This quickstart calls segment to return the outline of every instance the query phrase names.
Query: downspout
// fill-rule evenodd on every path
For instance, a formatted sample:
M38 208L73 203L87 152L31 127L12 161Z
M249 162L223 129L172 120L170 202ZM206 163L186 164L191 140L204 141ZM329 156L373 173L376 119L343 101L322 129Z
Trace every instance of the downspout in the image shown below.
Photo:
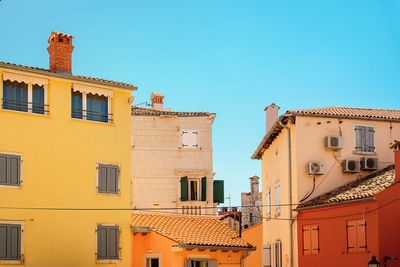
M289 247L290 253L290 262L289 266L292 267L293 265L293 238L292 227L293 223L292 212L292 178L291 165L292 167L291 160L291 135L290 128L286 125L283 124L281 120L279 120L279 124L287 130L288 134L288 184L289 204L289 219L290 217L289 224L289 231L290 243Z
M246 266L244 264L244 262L245 258L249 256L251 252L252 251L246 251L246 254L241 256L240 262L241 266L242 267Z

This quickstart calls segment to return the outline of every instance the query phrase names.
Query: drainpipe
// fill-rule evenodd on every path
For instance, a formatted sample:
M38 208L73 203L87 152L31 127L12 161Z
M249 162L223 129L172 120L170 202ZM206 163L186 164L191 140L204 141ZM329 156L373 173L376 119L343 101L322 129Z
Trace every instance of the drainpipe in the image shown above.
M288 134L288 184L289 204L289 219L290 217L289 224L289 229L290 243L289 247L290 253L290 262L289 266L292 267L293 265L293 238L292 227L293 223L292 212L292 185L291 158L291 135L290 128L286 125L283 124L281 120L279 120L279 124L287 130Z
M249 256L251 252L250 251L246 251L246 254L241 256L240 262L241 266L242 267L244 267L244 262L245 258Z

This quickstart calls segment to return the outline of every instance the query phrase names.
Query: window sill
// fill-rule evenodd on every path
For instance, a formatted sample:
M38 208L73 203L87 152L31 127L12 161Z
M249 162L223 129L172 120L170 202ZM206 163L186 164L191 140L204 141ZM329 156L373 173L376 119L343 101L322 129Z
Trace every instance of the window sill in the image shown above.
M22 189L22 185L21 184L19 185L10 185L0 184L0 188L11 189Z
M199 151L203 149L201 147L197 148L189 148L179 147L179 150L184 151Z
M10 265L20 265L24 264L24 261L22 260L0 260L0 264L5 265L9 264Z
M353 150L352 152L353 154L364 155L377 155L377 153L375 152L366 152Z
M120 191L117 192L119 193L114 193L100 192L97 191L97 195L106 196L111 196L120 197Z
M30 112L20 111L15 110L7 109L2 108L1 111L6 112L8 112L18 114L22 114L30 116L35 116L36 118L36 116L44 118L50 118L52 117L48 114L34 113Z
M115 124L108 122L102 122L98 121L90 120L75 118L70 118L72 122L73 121L87 123L92 123L94 124L106 126L113 127L115 126Z
M96 263L97 264L110 264L121 263L121 259L106 259L98 260L97 258Z

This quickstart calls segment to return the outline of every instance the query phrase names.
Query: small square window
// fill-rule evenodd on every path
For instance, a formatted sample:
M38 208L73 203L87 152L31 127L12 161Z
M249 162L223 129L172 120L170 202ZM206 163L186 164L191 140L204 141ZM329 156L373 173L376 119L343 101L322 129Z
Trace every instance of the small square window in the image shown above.
M114 260L119 259L119 226L107 226L99 225L97 228L97 244L98 242L97 251L97 260Z
M181 133L181 147L184 148L197 148L199 147L198 140L198 131L196 130L182 130Z
M0 185L20 186L21 174L21 157L16 155L0 154Z
M98 192L101 193L118 194L119 188L119 166L117 165L105 164L99 164L98 169Z
M372 126L366 126L356 125L355 128L355 150L358 152L374 152L375 150L375 128Z

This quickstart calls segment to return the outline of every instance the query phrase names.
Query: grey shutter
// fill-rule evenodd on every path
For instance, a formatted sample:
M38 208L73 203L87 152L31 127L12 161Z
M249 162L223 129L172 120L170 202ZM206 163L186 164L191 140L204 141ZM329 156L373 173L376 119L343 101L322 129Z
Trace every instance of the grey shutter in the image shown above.
M375 132L374 127L365 127L366 129L366 146L367 152L374 152L375 148L374 141L374 134Z
M9 235L10 239L9 248L10 255L9 256L10 259L18 260L20 257L20 226L18 225L11 225L9 228L10 232Z
M355 148L356 151L362 151L362 127L360 126L355 126L356 143Z
M365 152L366 150L367 152L366 141L366 127L362 126L361 126L361 151Z
M216 260L208 260L208 267L218 267L218 261Z
M0 259L6 259L7 257L7 227L3 225L0 225Z
M98 227L98 253L98 259L105 259L107 256L107 229L104 227Z
M118 259L118 227L109 227L107 233L107 258L114 259Z
M99 165L99 172L98 177L99 175L98 188L98 192L106 192L107 190L107 167L103 165Z
M7 182L7 173L8 157L5 155L0 155L0 184L6 184Z
M109 171L108 183L109 187L107 191L108 191L111 193L118 193L118 167L110 166Z
M9 165L10 183L12 185L19 185L20 183L20 157L18 156L10 156L9 159Z

